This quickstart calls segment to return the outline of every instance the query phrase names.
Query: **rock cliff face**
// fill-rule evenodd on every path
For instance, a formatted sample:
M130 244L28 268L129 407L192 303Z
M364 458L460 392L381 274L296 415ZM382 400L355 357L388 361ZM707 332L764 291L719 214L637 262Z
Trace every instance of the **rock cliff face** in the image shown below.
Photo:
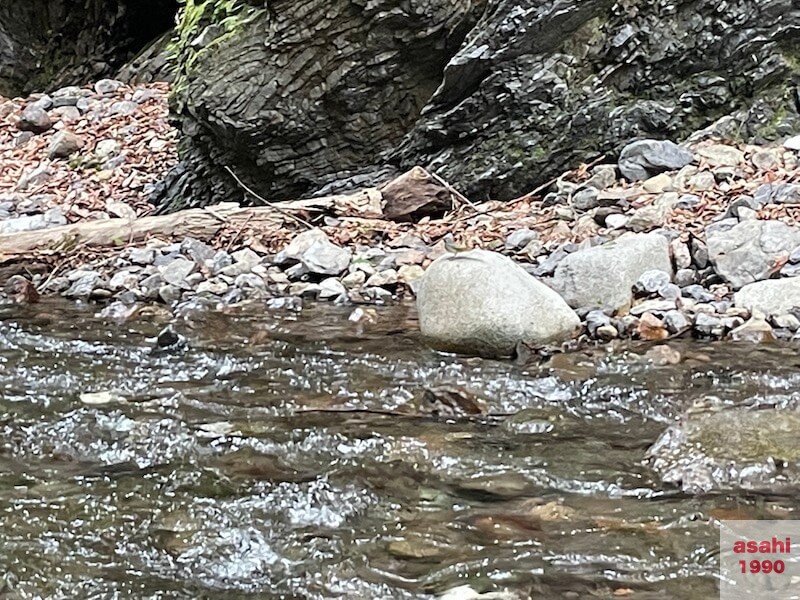
M573 164L606 153L614 158L623 144L637 137L680 139L728 114L733 117L719 124L723 134L747 139L783 136L797 126L800 6L790 0L442 0L308 0L300 3L287 0L189 0L182 12L177 49L179 72L173 107L185 134L181 149L183 164L161 192L162 210L244 197L223 167L229 167L260 194L271 199L311 195L382 178L418 163L434 171L476 199L516 197Z
M153 40L173 27L178 4L177 0L1 0L0 5L0 95L21 95L33 91L50 91L66 85L82 84L113 74L127 61Z

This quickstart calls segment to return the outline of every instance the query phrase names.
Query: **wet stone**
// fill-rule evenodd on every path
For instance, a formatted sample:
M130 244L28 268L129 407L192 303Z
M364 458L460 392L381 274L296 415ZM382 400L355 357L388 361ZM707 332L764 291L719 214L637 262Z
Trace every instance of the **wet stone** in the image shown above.
M672 335L686 330L690 325L689 321L683 313L677 310L670 310L663 317L663 321L668 330Z
M725 330L725 326L720 318L704 313L700 313L695 316L693 326L694 330L699 336L717 338L722 337Z
M784 488L790 491L800 483L800 472L797 467L800 460L800 415L795 409L738 409L695 411L684 415L679 423L668 428L648 451L648 460L665 482L678 485L687 493L704 493L714 490L768 490L772 492Z
M693 269L678 269L675 273L675 285L682 288L692 284L697 283L697 272Z

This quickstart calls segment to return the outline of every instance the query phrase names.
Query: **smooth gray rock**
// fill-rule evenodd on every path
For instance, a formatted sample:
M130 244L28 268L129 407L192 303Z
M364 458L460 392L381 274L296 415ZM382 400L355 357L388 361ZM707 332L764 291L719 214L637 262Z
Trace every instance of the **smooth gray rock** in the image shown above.
M561 294L571 307L605 306L615 310L630 305L632 298L632 287L643 273L650 270L661 270L671 275L672 269L667 238L654 233L646 234L627 233L614 240L601 245L568 254L557 266L553 281L553 288Z
M749 220L740 223L726 231L707 231L707 241L709 257L717 273L736 289L753 282L768 279L777 259L788 256L800 243L800 229L788 225L779 221L756 221Z
M787 278L755 282L747 285L734 294L734 303L736 307L759 311L768 316L779 316L790 312L795 308L800 308L800 278Z
M678 170L694 161L692 153L672 142L667 140L638 140L624 147L620 155L618 167L623 176L632 181L644 180L663 171Z
M132 101L123 100L118 102L113 103L110 109L111 113L115 115L131 116L137 112L139 108L138 104Z
M113 79L106 79L99 79L94 85L95 93L102 95L111 94L115 92L124 85L123 82Z
M440 350L486 356L506 356L511 354L518 342L538 344L560 341L572 336L580 326L580 319L557 293L533 277L508 257L486 250L474 250L442 257L430 264L422 278L417 297L417 304L421 332L432 346Z
M690 324L686 316L681 312L677 310L673 310L666 313L663 317L663 321L668 330L671 334L675 334L686 329Z
M590 210L599 206L599 192L596 187L587 184L586 186L574 192L571 198L571 203L574 208L578 210L585 211Z

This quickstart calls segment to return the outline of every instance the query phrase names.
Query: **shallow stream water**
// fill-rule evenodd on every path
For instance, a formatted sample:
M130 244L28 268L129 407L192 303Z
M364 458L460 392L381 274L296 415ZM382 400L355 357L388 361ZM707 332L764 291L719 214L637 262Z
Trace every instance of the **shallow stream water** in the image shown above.
M432 598L464 583L481 592L507 590L535 598L703 599L717 597L718 518L793 518L800 504L791 494L717 493L690 495L662 482L644 461L648 448L681 412L712 397L732 403L790 394L800 381L793 347L673 342L683 359L677 365L657 366L643 358L647 345L595 348L521 364L442 355L426 348L417 335L414 311L408 304L376 309L358 323L347 320L352 308L323 305L295 310L238 309L227 314L186 310L176 318L157 313L118 323L97 317L98 306L46 303L0 307L0 592L2 598L138 599L153 598ZM486 401L489 416L436 416L422 398L425 388L454 386ZM171 320L188 342L186 350L155 354L153 337Z

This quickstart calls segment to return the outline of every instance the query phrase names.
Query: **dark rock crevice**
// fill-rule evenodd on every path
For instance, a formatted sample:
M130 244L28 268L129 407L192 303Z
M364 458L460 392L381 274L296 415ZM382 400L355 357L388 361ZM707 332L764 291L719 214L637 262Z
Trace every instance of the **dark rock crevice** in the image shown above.
M81 85L91 80L114 75L122 66L156 39L173 28L178 7L178 0L4 0L0 5L0 93L7 96L22 95L34 91L50 90L67 85Z

